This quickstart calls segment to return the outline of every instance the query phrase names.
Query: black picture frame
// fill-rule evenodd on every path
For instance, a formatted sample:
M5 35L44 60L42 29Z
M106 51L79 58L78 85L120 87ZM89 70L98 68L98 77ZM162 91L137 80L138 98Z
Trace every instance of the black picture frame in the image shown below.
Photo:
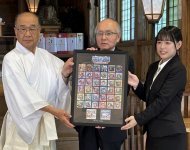
M105 51L107 50L99 51L76 50L73 55L73 59L74 63L72 79L71 110L71 116L72 114L71 122L75 125L95 126L114 127L118 127L124 125L124 121L127 114L127 107L128 75L128 53L123 51Z

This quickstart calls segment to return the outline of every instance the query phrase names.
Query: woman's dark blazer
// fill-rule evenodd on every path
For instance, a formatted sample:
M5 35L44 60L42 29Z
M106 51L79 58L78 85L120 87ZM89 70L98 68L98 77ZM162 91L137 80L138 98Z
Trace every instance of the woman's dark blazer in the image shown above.
M140 113L135 114L135 119L139 125L144 125L144 131L147 131L147 134L152 137L161 137L178 133L186 133L181 112L181 103L183 92L185 88L186 80L186 70L184 66L181 62L178 55L175 55L164 67L158 75L152 85L153 78L156 71L158 67L159 61L155 62L156 63L151 64L148 70L146 79L145 84L139 83L136 90L134 90L135 94L141 99L146 102L146 109ZM151 83L152 86L150 90Z

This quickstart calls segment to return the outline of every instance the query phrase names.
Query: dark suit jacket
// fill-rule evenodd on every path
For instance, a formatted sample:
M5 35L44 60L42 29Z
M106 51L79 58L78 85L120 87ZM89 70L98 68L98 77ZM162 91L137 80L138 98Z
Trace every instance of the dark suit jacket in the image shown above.
M156 62L151 65L148 70L146 79L145 84L139 83L138 87L134 91L138 96L138 97L146 102L146 109L140 113L135 115L136 122L140 125L144 125L145 129L149 136L156 137L161 137L178 133L185 133L185 128L182 117L181 112L181 103L183 92L185 88L186 80L186 70L184 66L181 62L178 55L175 55L164 67L158 75L152 85L152 82L154 75L157 70L159 61ZM152 86L150 90L151 83Z
M99 134L103 140L112 142L113 141L118 141L120 142L124 140L127 136L126 131L121 130L120 127L107 127L103 129L102 130L94 128L93 129L98 131L99 133ZM128 66L128 70L132 72L133 74L134 72L134 62L132 58L130 57L129 56ZM82 139L83 135L82 137L83 131L84 133L86 129L84 129L89 127L87 126L76 126L75 128L78 132ZM115 51L122 51L120 50L116 48ZM128 86L128 93L130 89L130 86ZM91 128L90 126L89 129ZM88 140L87 138L86 140ZM90 135L90 132L89 133Z

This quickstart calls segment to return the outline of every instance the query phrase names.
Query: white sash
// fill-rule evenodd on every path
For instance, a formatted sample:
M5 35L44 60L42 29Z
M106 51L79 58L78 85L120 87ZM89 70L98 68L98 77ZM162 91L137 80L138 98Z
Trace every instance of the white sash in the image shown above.
M41 131L40 138L40 145L49 146L49 141L58 139L57 134L55 122L55 120L54 116L49 113L44 113L44 114L41 121L40 128L40 133Z

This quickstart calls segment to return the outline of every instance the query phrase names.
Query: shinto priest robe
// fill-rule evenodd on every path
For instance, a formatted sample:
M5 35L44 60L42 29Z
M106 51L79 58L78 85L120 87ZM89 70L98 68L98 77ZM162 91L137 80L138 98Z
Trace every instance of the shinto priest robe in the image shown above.
M47 51L40 48L36 48L35 54L24 48L17 40L16 47L4 56L3 64L2 69L2 78L5 97L6 102L8 109L7 113L4 118L1 133L1 138L0 149L13 150L46 150L46 146L49 150L55 149L55 141L57 138L54 116L49 113L41 111L40 109L48 105L63 109L70 114L70 96L69 87L65 83L62 78L61 72L64 62Z

